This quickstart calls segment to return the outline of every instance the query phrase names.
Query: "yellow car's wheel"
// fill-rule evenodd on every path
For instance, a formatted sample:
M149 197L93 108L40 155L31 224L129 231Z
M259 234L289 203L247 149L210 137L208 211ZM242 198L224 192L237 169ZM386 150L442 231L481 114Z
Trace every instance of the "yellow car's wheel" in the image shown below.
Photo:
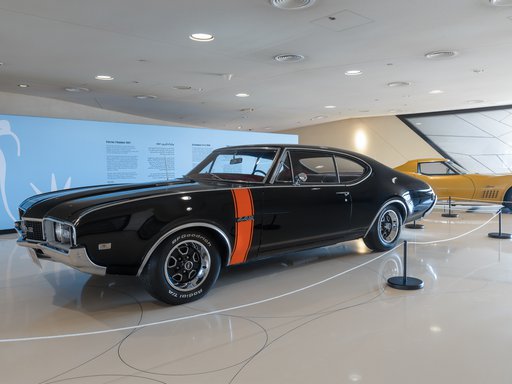
M512 210L512 188L509 188L505 194L503 204L505 207Z

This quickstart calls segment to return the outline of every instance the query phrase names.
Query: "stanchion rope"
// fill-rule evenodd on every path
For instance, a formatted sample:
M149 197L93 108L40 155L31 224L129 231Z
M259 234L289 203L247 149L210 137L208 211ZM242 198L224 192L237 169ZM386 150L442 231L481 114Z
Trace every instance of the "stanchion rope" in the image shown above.
M328 282L365 266L383 257L401 247L403 244L402 242L393 248L367 261L342 272L336 274L317 282L298 289L268 298L244 304L207 312L170 319L143 324L95 331L54 335L39 336L29 337L0 339L0 343L6 343L49 340L60 339L84 336L91 336L126 331L130 331L155 326L173 323L185 320L189 320L208 316L221 314L262 304L273 301L305 291ZM415 242L409 241L408 244L423 245L452 241L470 234L485 226L499 214L497 213L483 224L467 232L452 238L427 242Z

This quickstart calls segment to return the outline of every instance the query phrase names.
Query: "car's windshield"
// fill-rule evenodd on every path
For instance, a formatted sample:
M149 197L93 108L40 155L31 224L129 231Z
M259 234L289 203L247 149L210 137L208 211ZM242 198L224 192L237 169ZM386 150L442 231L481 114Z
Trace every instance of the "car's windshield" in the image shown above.
M242 182L263 182L266 178L277 154L278 150L273 148L256 149L254 148L233 149L228 148L215 151L188 173L186 177L195 178L207 178L219 180Z

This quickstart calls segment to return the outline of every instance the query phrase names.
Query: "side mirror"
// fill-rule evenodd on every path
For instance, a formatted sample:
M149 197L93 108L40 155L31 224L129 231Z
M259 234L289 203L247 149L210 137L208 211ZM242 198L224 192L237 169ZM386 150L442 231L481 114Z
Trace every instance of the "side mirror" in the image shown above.
M294 184L296 185L299 185L307 181L307 175L304 173L302 172L295 176Z

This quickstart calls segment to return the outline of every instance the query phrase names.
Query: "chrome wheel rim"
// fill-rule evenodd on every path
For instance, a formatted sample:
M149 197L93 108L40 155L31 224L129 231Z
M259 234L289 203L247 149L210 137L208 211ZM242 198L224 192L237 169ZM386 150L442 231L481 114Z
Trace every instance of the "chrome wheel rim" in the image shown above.
M193 240L187 240L178 243L171 249L166 258L164 265L164 273L167 281L172 288L178 291L187 292L194 290L202 284L208 275L211 267L211 257L206 247L200 242Z
M383 243L389 244L394 242L398 236L400 227L400 219L397 213L393 209L389 209L384 211L380 217L379 224L379 237Z

